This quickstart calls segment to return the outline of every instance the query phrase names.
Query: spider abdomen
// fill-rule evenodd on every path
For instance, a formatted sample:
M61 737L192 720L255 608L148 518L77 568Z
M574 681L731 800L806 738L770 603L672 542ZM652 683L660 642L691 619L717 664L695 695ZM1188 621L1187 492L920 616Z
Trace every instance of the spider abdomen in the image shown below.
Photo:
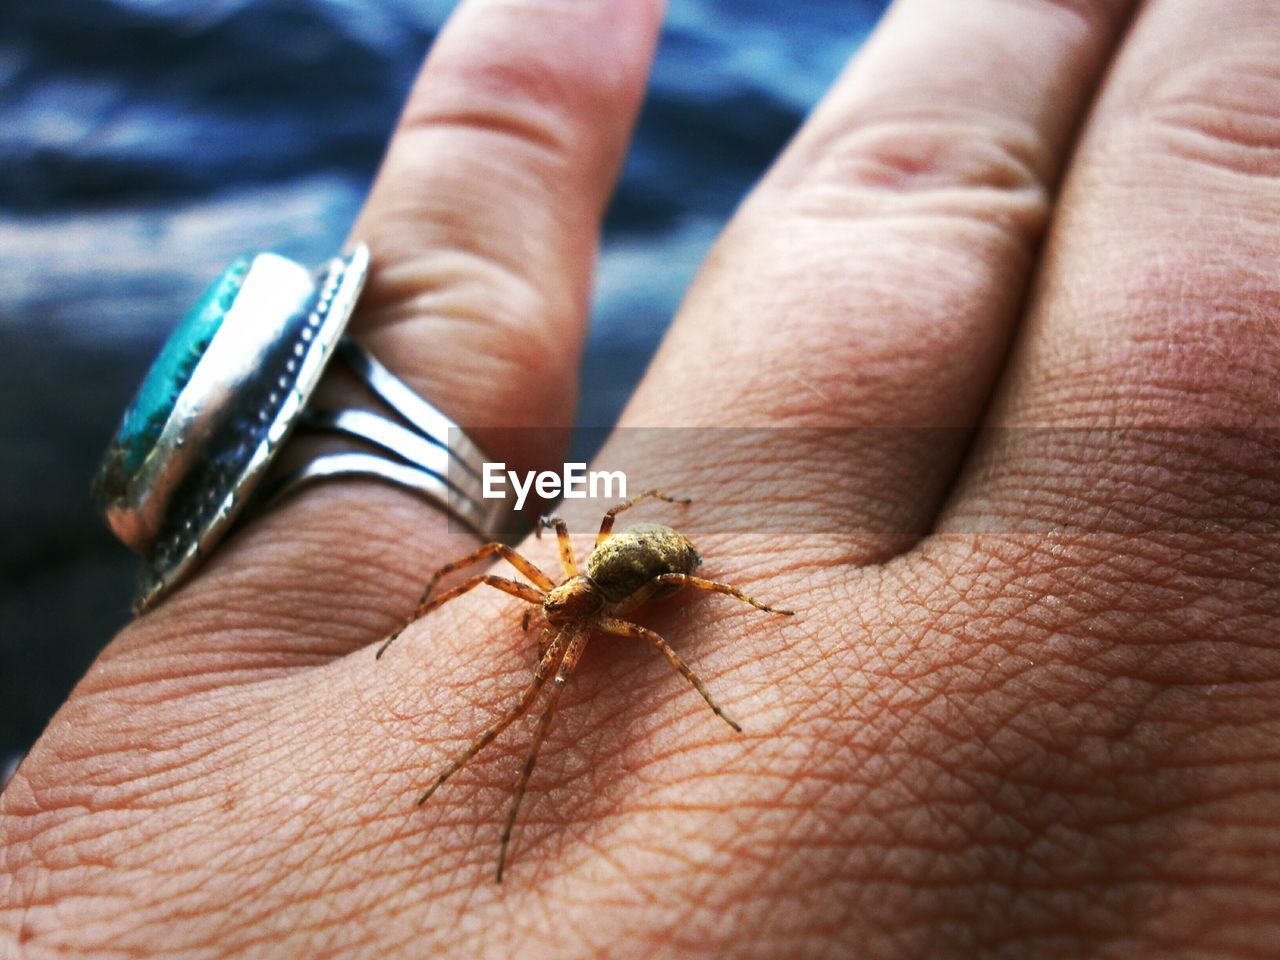
M692 574L700 564L700 558L688 538L668 526L652 523L644 523L628 527L614 534L590 554L586 561L586 573L609 603L618 603L661 575L671 573ZM662 591L654 596L661 596L670 591Z

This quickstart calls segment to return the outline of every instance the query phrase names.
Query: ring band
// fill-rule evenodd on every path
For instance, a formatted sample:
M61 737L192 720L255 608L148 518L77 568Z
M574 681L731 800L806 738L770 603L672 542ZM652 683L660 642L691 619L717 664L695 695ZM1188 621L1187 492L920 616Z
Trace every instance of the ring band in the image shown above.
M374 478L415 492L485 538L496 538L510 520L510 500L482 497L483 453L454 422L428 403L344 333L367 275L369 252L362 243L313 272L296 262L269 252L237 259L209 288L169 337L126 412L94 482L94 499L114 534L143 557L136 609L147 610L190 575L227 534L252 499L269 506L314 480L342 477ZM338 433L371 449L315 456L261 493L262 482L293 430L300 428ZM336 354L394 416L363 409L315 410L308 405L324 371Z
M267 495L268 506L315 480L343 477L363 477L383 480L414 491L446 511L485 539L497 539L509 521L512 507L508 498L484 498L482 480L486 457L459 426L407 386L354 339L347 337L338 342L337 354L370 391L401 418L404 425L366 409L319 410L308 407L302 410L300 424L303 428L349 436L397 458L357 451L320 455L285 476Z

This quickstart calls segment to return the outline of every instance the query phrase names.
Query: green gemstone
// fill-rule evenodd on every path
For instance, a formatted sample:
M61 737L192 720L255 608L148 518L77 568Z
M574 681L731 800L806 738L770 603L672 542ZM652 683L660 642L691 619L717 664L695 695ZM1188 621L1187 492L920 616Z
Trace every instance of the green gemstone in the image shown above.
M251 263L251 257L242 257L229 266L208 288L183 318L164 346L143 381L112 442L98 482L102 493L109 496L122 494L154 448L177 401L217 331L222 324L243 284Z

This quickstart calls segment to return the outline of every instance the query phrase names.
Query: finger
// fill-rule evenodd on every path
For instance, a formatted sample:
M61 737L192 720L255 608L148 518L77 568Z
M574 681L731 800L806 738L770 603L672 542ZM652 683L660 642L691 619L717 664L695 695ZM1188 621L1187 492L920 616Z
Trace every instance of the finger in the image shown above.
M1042 2L900 0L774 169L746 203L708 260L666 342L622 422L630 427L664 424L822 428L818 434L772 429L769 436L708 456L709 437L670 457L690 474L661 482L698 500L700 488L734 490L735 477L769 475L765 500L802 503L803 522L867 532L864 559L893 549L901 537L927 529L995 376L1015 322L1066 150L1131 4L1117 0ZM743 497L760 499L760 483Z
M1120 930L1107 916L1134 917L1129 891L1152 891L1145 929L1177 933L1183 951L1221 954L1257 935L1260 918L1273 915L1275 752L1280 661L1275 642L1280 554L1275 536L1280 468L1272 438L1277 418L1275 323L1280 294L1275 265L1280 209L1280 7L1268 0L1158 0L1146 6L1108 80L1073 160L1035 298L982 447L972 458L939 530L921 561L948 573L920 606L951 613L940 632L956 638L949 692L990 652L983 683L1003 693L970 734L983 748L961 761L967 772L1009 784L1018 809L1055 810L1020 821L1028 837L1049 837L1057 861L1077 863L1076 874L1113 878L1078 895L1088 911L1065 908L1064 889L1023 888L1008 917L1033 916L1052 900L1058 916L1073 916L1080 942L1102 943ZM1029 753L1005 734L1030 723ZM1017 935L1020 920L1002 921L1002 935ZM1109 899L1116 909L1090 912Z
M995 428L945 521L944 530L1062 527L1130 533L1244 530L1252 523L1272 523L1277 495L1266 478L1276 476L1275 449L1261 431L1275 427L1280 408L1275 386L1280 360L1275 337L1280 281L1275 269L1280 202L1275 186L1280 167L1280 5L1261 0L1206 4L1183 0L1162 0L1147 7L1110 79L1080 146L1048 249L1042 282L992 424Z
M661 16L657 0L606 3L470 1L463 4L441 34L415 85L354 235L370 244L374 266L352 328L385 364L472 434L492 458L534 467L557 455L554 449L532 449L526 431L485 431L494 425L556 427L571 423L592 266L600 222L641 98ZM472 544L442 512L378 484L343 481L307 492L228 542L196 581L156 610L157 632L168 637L175 622L187 636L253 630L252 649L270 657L283 648L291 659L330 655L383 636L410 608L428 572ZM241 648L239 666L253 659Z
M641 100L660 19L660 2L636 0L616 4L476 0L462 5L437 42L419 78L355 232L378 254L356 330L404 377L459 422L485 440L484 427L571 426L576 400L576 373L584 331L600 222ZM526 438L515 430L502 441L519 445ZM546 455L521 458L545 462Z

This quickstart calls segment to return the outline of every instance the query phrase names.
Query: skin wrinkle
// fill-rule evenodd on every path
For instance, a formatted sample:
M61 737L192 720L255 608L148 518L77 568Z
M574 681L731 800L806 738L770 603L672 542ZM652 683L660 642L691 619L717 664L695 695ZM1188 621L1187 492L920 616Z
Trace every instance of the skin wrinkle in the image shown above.
M562 299L552 300L536 281L541 271L563 268L559 263L538 264L547 251L514 251L508 262L498 261L489 251L465 249L454 237L442 236L439 247L426 249L413 260L400 262L394 270L381 275L383 304L373 303L384 324L390 324L420 344L429 345L432 338L444 337L450 340L492 338L491 348L499 352L487 361L503 367L513 364L520 356L518 349L526 349L532 387L545 377L561 375L577 341L566 342L561 332L528 322L530 317L571 315L585 306L587 288L561 292ZM507 208L496 208L491 212L495 220L507 218ZM509 381L493 381L500 392ZM556 223L554 229L567 229L573 225ZM518 239L520 229L508 233ZM414 332L431 333L428 338Z
M461 414L458 405L441 400L440 408L467 426L468 432L516 469L535 469L554 465L553 451L560 453L558 437L568 436L557 428L567 426L572 416L572 398L560 385L571 373L581 341L559 338L554 330L538 333L529 322L530 316L566 317L576 315L577 310L553 309L544 304L534 313L515 313L516 298L505 298L489 310L487 300L459 306L455 315L433 314L412 322L406 316L393 326L396 335L407 337L420 330L419 343L430 344L445 339L470 348L471 353L482 358L473 369L449 364L431 378L437 392L450 396L465 394L478 375L499 385L474 399ZM439 351L423 353L414 358L426 363ZM520 383L527 378L536 378L528 387L503 386Z
M256 859L245 860L238 857L238 870L246 879L253 876L256 863ZM304 823L296 831L292 831L290 835L280 838L284 841L285 849L291 849L291 845L299 840L306 832L308 824ZM309 852L293 849L290 858L295 860L299 865L307 860ZM251 902L255 899L254 895L255 891L252 883L247 883L248 888L243 895L245 899ZM219 864L218 873L226 871L232 864ZM303 815L305 808L297 810L297 815ZM253 923L251 919L245 921L246 925Z
M1021 516L1007 525L1034 529L1034 523L1059 526L1068 521L1077 528L1142 534L1164 532L1246 531L1254 526L1261 533L1270 527L1272 489L1267 463L1272 458L1261 437L1182 431L1138 431L1132 440L1124 431L1023 431L1012 441L1019 459L1002 461L1000 471L985 478L980 496L966 498L964 513L980 514L985 503L1000 503L999 514L1011 515L1016 508ZM953 510L943 526L955 529L965 524L964 514Z
M560 47L517 48L524 58L483 59L464 55L464 49L441 43L433 53L432 81L456 84L458 98L464 101L487 91L497 102L516 98L549 114L563 116L564 127L578 126L581 115L599 115L616 109L618 103L636 99L644 93L644 75L623 68L616 58L578 59L566 64L558 63ZM600 30L599 43L618 43L620 36L607 32L616 22L600 23L613 17L625 24L628 16L641 16L652 29L662 15L659 7L634 5L631 10L617 12L596 5L594 9L574 3L519 3L493 17L489 10L486 19L474 18L475 28L495 43L511 47L511 39L539 30L572 34L579 29ZM427 110L448 98L411 97L408 111ZM455 20L446 29L461 30ZM580 23L571 22L584 13ZM513 32L511 22L519 23ZM591 101L585 110L583 100Z
M1240 44L1206 62L1185 65L1158 78L1144 99L1144 116L1155 123L1154 137L1175 156L1204 165L1226 174L1273 179L1279 175L1280 113L1274 107L1276 94L1280 91L1280 74L1272 61L1273 49L1265 42L1252 45Z
M1168 315L1167 327L1142 340L1136 337L1114 351L1116 359L1107 366L1115 381L1103 390L1097 380L1097 345L1069 354L1060 350L1054 357L1055 374L1045 385L1045 392L1019 412L1022 423L1031 427L1052 426L1060 430L1097 425L1101 406L1106 408L1114 426L1191 428L1270 427L1263 389L1270 365L1260 368L1256 355L1251 361L1240 347L1232 347L1227 357L1218 346L1228 336L1240 344L1260 343L1273 333L1274 322L1263 309L1245 314L1219 312L1221 333L1197 342L1191 338L1197 328L1196 319L1184 300L1173 308L1145 297L1143 312L1149 316ZM1206 351L1218 354L1221 363L1214 378L1193 368L1194 359ZM1143 279L1142 288L1169 290L1159 279ZM1204 275L1199 267L1179 277L1180 285L1189 276ZM1151 271L1137 268L1134 275L1140 276Z
M172 779L164 775L177 772L183 773L183 784L191 777L186 768L192 764L199 764L218 750L227 748L212 744L208 748L186 749L179 747L164 753L142 747L125 746L121 748L126 754L148 762L144 772L123 780L91 776L94 770L113 774L127 765L112 759L110 748L82 756L67 758L59 765L78 772L78 778L64 781L55 776L34 782L25 808L14 803L6 803L6 812L12 815L47 818L50 813L58 814L58 822L75 822L72 816L77 810L88 809L112 811L113 816L136 806L140 800L168 791ZM87 796L86 787L93 787L92 805L80 798ZM252 722L246 719L238 722L247 729L252 729ZM162 809L171 801L156 802L154 809ZM167 766L155 764L175 754ZM94 762L88 770L84 769L87 758ZM102 791L112 787L114 792L104 795ZM30 843L40 835L34 835Z
M950 235L964 231L975 232L1011 253L1010 260L1027 260L1034 251L1048 216L1050 178L1043 172L1045 148L1039 142L991 144L989 130L965 129L948 116L922 128L920 117L897 117L842 133L850 142L823 156L822 164L766 206L780 206L789 219L813 218L825 226L876 223L901 229L917 226L920 233Z
M755 347L772 359L760 372L769 378L771 369L784 370L819 351L834 362L809 375L823 392L840 399L811 422L801 422L788 415L790 403L798 413L813 406L809 394L794 390L788 380L770 392L746 391L740 385L722 384L734 400L730 422L758 428L762 424L842 428L901 426L915 428L942 425L968 426L969 420L953 410L953 398L964 393L951 377L939 378L921 375L933 365L924 359L947 347L980 370L991 363L969 335L976 313L991 311L993 301L1012 310L1017 302L1016 280L1012 295L1007 282L1019 272L1006 264L1007 241L985 228L937 231L931 218L903 226L903 237L868 234L865 223L828 231L797 248L791 238L757 229L775 218L774 203L756 212L750 202L719 244L736 260L748 260L746 277L701 280L696 283L685 308L713 314L727 311L724 300L748 294L772 314L829 316L832 302L853 304L830 321L844 333L833 339L830 327L806 323L773 330L746 344L727 340L716 347L731 357ZM690 375L690 383L719 381L709 356L698 354L680 358L681 367L706 367L706 376ZM849 384L839 373L856 359L859 404L847 403ZM937 279L929 291L906 291L924 268ZM988 268L999 261L998 277L988 277ZM938 420L931 411L935 404L944 412ZM769 405L781 399L781 414Z
M310 660L312 645L318 642L342 655L354 644L362 647L403 616L385 609L385 594L403 593L402 607L409 604L408 595L420 591L422 574L411 569L376 571L378 579L361 589L363 575L345 577L343 590L326 578L288 578L292 556L311 552L308 539L294 545L287 536L285 549L270 550L247 571L206 570L205 578L222 607L193 609L181 594L137 624L138 628L110 650L104 662L113 665L151 647L173 646L176 660L187 642L203 646L214 653L237 651L244 636L257 634L262 625L271 625L278 615L247 603L252 591L266 589L278 598L279 607L301 611L287 618L304 626L301 645L295 635L280 635L281 643L261 644L259 655L269 654L272 666L297 651ZM272 529L253 528L227 546L228 552L258 553L261 545L277 532L273 518L267 518ZM409 498L372 485L361 485L370 500L406 508ZM353 586L361 599L351 601L351 606L366 608L355 618L344 612L329 615L337 597L345 599ZM345 532L332 552L341 553L353 538ZM308 496L323 499L336 493L331 490L318 490ZM174 639L172 622L184 622L184 630ZM226 667L243 665L242 657L228 657ZM320 606L310 607L310 599L320 593L325 595ZM415 515L420 516L420 506L414 504ZM294 606L294 598L301 599L301 606Z
M272 630L263 637L272 641L266 648L250 644L255 634L235 634L244 647L220 645L215 652L204 654L158 652L143 658L131 659L127 668L99 675L83 691L86 699L98 696L115 700L123 693L133 706L157 705L172 698L176 693L193 696L239 686L268 685L302 668L317 666L330 661L331 657L318 653L308 660L302 656L288 657L286 663L279 663L285 656L270 651L281 635ZM152 692L152 697L141 696L142 691Z
M673 825L668 819L667 824L668 828L674 826L677 828L691 828L688 817L679 817ZM671 776L662 777L667 793L671 792ZM723 831L731 831L727 824L719 823L718 818L715 823ZM685 781L688 774L680 773L676 773L681 781ZM659 805L657 809L657 814L660 818L660 812L663 808ZM621 822L617 825L621 827L626 827L626 822ZM704 832L698 829L698 833Z
M401 132L408 135L410 145L419 137L426 140L436 137L482 140L491 137L505 140L502 150L517 150L531 154L526 160L534 169L549 175L538 177L540 187L555 187L552 171L569 167L568 158L576 153L572 138L577 134L576 125L557 115L558 111L539 109L526 101L512 104L511 93L525 93L514 83L503 83L509 89L498 91L491 97L478 97L475 90L469 90L468 103L449 107L437 104L432 110L406 114ZM476 158L481 159L492 151L476 148ZM510 168L494 167L504 172Z

